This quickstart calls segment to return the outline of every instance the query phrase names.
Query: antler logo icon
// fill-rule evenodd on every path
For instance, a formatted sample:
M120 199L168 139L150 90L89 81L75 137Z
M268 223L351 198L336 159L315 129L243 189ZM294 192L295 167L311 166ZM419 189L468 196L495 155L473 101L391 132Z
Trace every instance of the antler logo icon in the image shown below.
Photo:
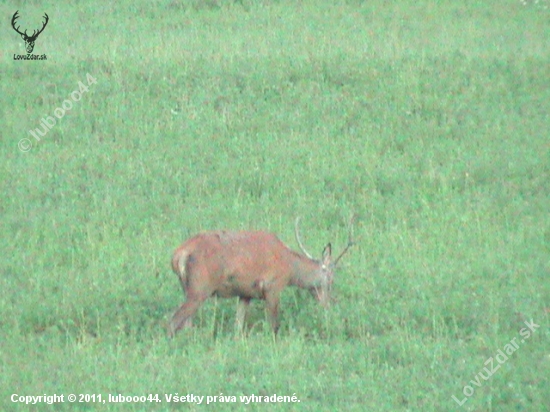
M44 16L45 20L41 29L37 31L35 29L30 37L27 34L27 29L24 33L19 30L19 26L15 26L17 18L19 18L18 11L16 11L12 18L12 26L15 31L20 34L22 38L25 42L26 49L29 54L33 51L36 39L46 26L49 20L48 16L45 12Z

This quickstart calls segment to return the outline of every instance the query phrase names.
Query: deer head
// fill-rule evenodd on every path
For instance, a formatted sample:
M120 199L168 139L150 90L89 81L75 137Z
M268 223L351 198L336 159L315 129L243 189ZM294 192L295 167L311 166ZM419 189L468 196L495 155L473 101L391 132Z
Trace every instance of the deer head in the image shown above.
M310 290L313 296L324 306L328 306L330 299L331 288L333 282L334 272L338 263L342 257L355 243L353 239L353 223L355 219L355 214L351 216L349 224L349 234L348 243L345 248L335 260L332 260L331 255L332 248L330 243L327 244L323 251L322 257L319 263L318 276L321 280L320 285L312 288ZM301 250L307 258L313 261L315 260L310 253L306 250L301 241L299 233L299 225L300 217L297 217L295 221L295 238Z

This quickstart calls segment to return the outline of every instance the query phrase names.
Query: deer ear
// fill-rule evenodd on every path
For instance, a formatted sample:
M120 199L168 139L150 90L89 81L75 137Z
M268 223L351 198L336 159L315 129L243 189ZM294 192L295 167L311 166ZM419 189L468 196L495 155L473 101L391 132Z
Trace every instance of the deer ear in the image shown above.
M327 264L330 263L331 255L331 243L328 243L324 249L322 254L322 258L323 264Z

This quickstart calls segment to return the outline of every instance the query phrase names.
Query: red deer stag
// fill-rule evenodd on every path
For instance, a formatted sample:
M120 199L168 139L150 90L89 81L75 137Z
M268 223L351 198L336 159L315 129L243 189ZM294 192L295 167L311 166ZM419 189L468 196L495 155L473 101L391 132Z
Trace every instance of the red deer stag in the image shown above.
M331 243L324 248L321 261L315 259L303 248L298 231L299 217L295 223L295 234L297 242L305 256L291 250L273 234L260 231L216 231L201 233L189 239L176 250L172 259L172 268L178 276L187 299L174 314L169 327L169 334L172 338L179 329L192 326L192 317L203 302L211 296L228 297L239 297L236 321L238 328L243 327L248 307L251 299L261 299L265 300L273 330L276 334L279 327L278 313L280 294L286 286L291 285L306 289L326 308L329 302L334 270L337 263L353 244L352 235L353 216L350 224L348 245L335 260L331 261Z

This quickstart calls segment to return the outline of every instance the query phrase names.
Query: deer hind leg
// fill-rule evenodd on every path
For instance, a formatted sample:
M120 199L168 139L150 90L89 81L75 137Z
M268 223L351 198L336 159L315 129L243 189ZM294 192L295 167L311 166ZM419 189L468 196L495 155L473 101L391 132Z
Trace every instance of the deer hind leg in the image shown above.
M206 299L205 297L188 296L186 302L184 302L174 314L171 321L169 328L169 337L173 337L180 329L190 327L192 326L192 318L198 309Z
M181 329L185 327L187 328L192 326L192 318L196 312L206 299L211 296L214 290L209 281L209 276L210 272L208 267L204 263L190 255L187 259L184 271L179 275L180 283L184 290L186 296L186 300L173 315L169 328L169 336L172 337Z

